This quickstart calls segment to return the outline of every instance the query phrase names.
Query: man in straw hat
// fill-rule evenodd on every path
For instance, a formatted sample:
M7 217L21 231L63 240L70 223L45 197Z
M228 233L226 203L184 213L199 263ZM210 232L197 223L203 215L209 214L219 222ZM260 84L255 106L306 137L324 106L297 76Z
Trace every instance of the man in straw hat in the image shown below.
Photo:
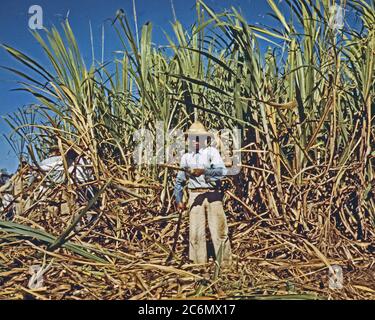
M228 173L223 161L217 149L207 144L207 139L212 137L201 122L195 121L186 133L188 137L189 147L188 153L186 153L182 156L180 166L184 169L178 172L176 180L174 193L179 211L185 210L186 206L182 200L183 194L183 188L186 183L189 190L189 198L188 202L189 212L189 258L195 263L206 263L207 259L206 236L205 232L206 224L206 214L217 261L224 266L229 266L231 262L231 249L228 234L228 230L227 221L223 207L222 198L222 193L220 190L220 179Z

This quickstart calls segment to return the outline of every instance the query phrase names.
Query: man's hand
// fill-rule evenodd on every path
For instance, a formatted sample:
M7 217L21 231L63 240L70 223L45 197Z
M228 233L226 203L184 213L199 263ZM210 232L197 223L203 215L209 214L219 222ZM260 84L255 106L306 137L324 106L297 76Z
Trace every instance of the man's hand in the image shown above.
M193 176L198 177L204 174L205 173L205 169L201 168L193 168L195 169L190 169L190 174Z
M186 207L185 203L181 202L180 201L177 205L177 208L179 212L183 211L187 208Z

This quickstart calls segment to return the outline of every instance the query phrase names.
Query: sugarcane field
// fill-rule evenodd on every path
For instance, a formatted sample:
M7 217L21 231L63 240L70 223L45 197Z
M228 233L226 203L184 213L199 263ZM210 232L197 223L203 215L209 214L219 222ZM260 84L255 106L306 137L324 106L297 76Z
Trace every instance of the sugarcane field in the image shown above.
M26 0L7 1L0 14L0 86L1 108L0 133L0 300L375 300L375 0L186 0L42 1L31 7ZM150 304L139 312L156 312Z

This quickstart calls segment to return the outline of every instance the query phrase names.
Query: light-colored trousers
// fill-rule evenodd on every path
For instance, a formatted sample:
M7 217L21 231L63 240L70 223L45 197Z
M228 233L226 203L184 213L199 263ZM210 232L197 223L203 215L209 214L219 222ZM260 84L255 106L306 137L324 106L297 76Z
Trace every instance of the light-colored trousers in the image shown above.
M232 259L231 249L228 234L228 230L227 221L223 207L222 196L219 191L195 192L190 189L188 202L189 208L189 258L195 263L207 263L207 258L206 235L205 231L206 227L206 213L207 215L208 224L215 251L216 260L223 266L230 266Z

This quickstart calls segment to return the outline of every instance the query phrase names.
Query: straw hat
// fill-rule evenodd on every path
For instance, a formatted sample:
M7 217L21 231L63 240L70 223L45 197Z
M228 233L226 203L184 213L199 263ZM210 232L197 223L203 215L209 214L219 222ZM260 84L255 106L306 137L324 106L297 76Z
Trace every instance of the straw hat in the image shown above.
M185 133L185 135L195 136L199 136L203 135L206 136L211 136L211 133L208 132L204 126L200 121L195 121Z

